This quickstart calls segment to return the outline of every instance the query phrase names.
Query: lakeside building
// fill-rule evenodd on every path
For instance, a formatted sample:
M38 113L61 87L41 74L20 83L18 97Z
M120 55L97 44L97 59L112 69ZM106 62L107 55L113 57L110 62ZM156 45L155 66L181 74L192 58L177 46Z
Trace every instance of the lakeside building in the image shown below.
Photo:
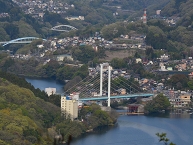
M128 113L144 113L144 105L140 104L129 104L127 110L128 108Z
M56 88L52 88L48 87L50 88L45 88L45 92L46 92L48 96L52 95L56 93Z
M168 95L167 95L170 102L171 106L175 107L173 108L187 107L190 105L191 101L191 94L183 91L178 91L170 90Z
M71 99L71 97L66 96L62 96L61 99L61 115L65 116L67 118L69 117L72 121L78 117L78 101L73 99Z

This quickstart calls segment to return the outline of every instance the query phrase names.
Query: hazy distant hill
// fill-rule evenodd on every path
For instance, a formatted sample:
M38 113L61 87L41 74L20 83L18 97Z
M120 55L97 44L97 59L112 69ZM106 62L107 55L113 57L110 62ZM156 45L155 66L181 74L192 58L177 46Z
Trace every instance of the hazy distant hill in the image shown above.
M180 22L179 20L178 25L187 26L185 27L192 25L193 17L193 1L191 0L171 0L163 9L161 13L162 13L163 16L176 16L181 17Z
M0 41L6 41L14 39L21 37L34 36L38 37L40 33L42 35L40 23L30 16L26 15L22 12L21 8L15 4L10 0L0 0L0 13L8 13L9 16L5 17L0 17Z
M168 0L161 0L163 1L157 0L118 0L110 1L112 0L107 0L107 4L108 3L111 5L116 4L114 5L118 4L116 5L121 5L123 9L136 10L142 10L140 9L148 8L156 6L158 8L162 7L164 5L170 1Z
M0 0L0 13L6 12L10 12L8 11L15 6L17 6L11 1L13 0Z
M109 24L117 21L129 19L142 16L144 7L148 9L148 15L155 14L155 10L163 8L167 4L169 0L162 0L161 2L158 0L113 0L115 1L107 0L96 0L92 1L88 0L81 0L77 1L71 0L61 0L61 2L75 5L75 9L66 10L64 17L69 16L76 16L83 15L86 19L83 21L69 22L72 25L78 28L82 29L88 26L93 25L98 25ZM58 24L67 24L68 22L63 18L60 15L46 12L43 19L43 22L32 18L32 16L24 14L21 8L15 4L10 0L0 0L0 13L7 12L10 17L0 18L0 41L5 41L18 38L20 37L33 36L44 38L50 36L53 32L48 30L52 27ZM114 12L118 12L118 16L113 16ZM41 2L47 2L45 0ZM22 2L22 0L19 1Z

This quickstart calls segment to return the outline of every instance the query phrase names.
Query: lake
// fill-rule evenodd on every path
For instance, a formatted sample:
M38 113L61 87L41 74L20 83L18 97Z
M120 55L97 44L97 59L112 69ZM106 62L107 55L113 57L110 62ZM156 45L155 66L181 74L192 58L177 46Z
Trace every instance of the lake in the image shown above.
M78 139L73 141L71 145L165 145L158 142L158 137L154 134L159 133L163 133L161 132L167 133L167 137L174 143L177 145L193 145L193 115L186 112L180 111L174 111L176 112L171 112L167 115L161 116L146 116L142 115L126 116L128 115L123 116L119 116L117 123L117 125L108 129L102 129L101 131L94 133L90 133L87 135L83 135L85 136ZM57 93L63 93L63 84L58 83L54 80L44 79L40 79L26 78L26 80L32 84L36 88L43 90L47 87L54 87L57 89Z
M25 77L26 81L32 84L35 88L39 88L41 90L45 90L45 88L50 88L48 87L55 88L56 88L56 92L57 94L61 94L64 93L64 84L63 84L51 79L45 79L31 78Z
M177 145L193 145L193 120L192 115L188 114L185 118L181 118L178 114L174 115L175 114L171 114L168 118L158 117L148 117L143 115L127 116L119 116L117 123L117 126L114 127L109 130L104 130L100 132L96 133L92 133L73 142L72 143L71 145L164 145L163 143L159 143L158 138L155 134L158 133L163 133L161 132L167 133L167 137L174 143Z

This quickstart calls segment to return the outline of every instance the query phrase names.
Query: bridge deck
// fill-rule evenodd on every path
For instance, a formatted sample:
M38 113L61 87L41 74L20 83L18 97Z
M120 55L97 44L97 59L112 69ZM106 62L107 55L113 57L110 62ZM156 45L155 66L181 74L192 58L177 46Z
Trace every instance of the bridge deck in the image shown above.
M141 97L149 97L154 95L155 94L147 93L146 94L144 93L140 94L130 94L124 95L114 96L110 96L111 99L117 99L126 98ZM78 100L83 101L90 101L103 100L107 100L108 98L108 96L103 96L99 97L87 98L81 98Z

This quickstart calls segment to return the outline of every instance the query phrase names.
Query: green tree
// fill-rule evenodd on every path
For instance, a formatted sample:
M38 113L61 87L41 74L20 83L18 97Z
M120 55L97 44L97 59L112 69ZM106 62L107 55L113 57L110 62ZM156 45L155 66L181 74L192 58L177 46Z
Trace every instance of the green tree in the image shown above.
M0 40L3 41L9 40L9 36L4 28L0 27ZM3 48L2 45L1 47Z
M8 23L5 27L6 34L7 33L10 37L12 39L18 38L17 37L19 33L19 29L18 26L15 25L11 23Z
M145 113L147 114L158 113L162 112L164 109L164 111L169 109L170 105L170 103L167 97L162 94L158 94L158 95L146 104L144 110L145 108Z
M102 35L105 39L109 40L113 40L111 39L116 38L120 36L121 35L123 35L127 33L128 32L127 27L128 26L124 23L116 22L118 23L108 24L110 25L105 25L101 30Z
M172 87L176 88L177 89L187 88L188 86L188 79L186 75L182 74L174 74L167 83Z
M151 26L148 28L148 32L146 36L146 43L149 45L153 46L153 48L158 49L165 49L166 47L167 41L166 37L167 39L167 36L159 27Z
M51 13L47 11L46 11L43 18L44 22L48 22L54 26L58 23L65 24L69 24L69 22L63 18L62 19L61 15L55 13Z
M126 60L125 62L124 59L114 58L113 58L110 63L111 63L112 67L116 69L126 68L127 66Z
M157 137L159 137L159 142L163 142L164 144L165 145L175 145L175 144L171 142L169 144L169 140L166 136L166 133L156 133Z
M88 66L87 65L83 65L79 68L78 68L76 72L74 73L73 78L77 76L79 76L83 79L88 76Z
M188 86L192 91L193 89L193 80L189 80L191 81L188 81Z
M54 60L50 60L44 67L45 71L46 69L46 73L47 77L50 77L55 78L56 76L57 69L59 69L59 65L60 66L58 62Z
M103 0L94 0L96 1L91 1L90 3L90 7L91 6L95 8L99 7L103 4Z
M10 66L14 65L15 61L11 58L7 58L4 63L2 67L2 70L7 71Z
M77 70L77 68L71 66L65 65L65 66L58 68L56 73L56 77L58 81L65 82L65 80L71 80L72 79L74 75Z
M145 52L148 58L151 60L155 58L157 58L157 54L155 53L154 52L153 48L147 48Z
M88 45L84 46L80 46L79 49L75 49L73 53L73 57L74 55L77 59L78 60L82 62L87 64L88 62L93 60L97 54L97 52L95 52L93 48L91 47L93 46L89 46Z
M23 14L20 8L18 7L14 7L10 9L9 12L10 16L11 16L10 20L13 21L18 21L22 18Z

